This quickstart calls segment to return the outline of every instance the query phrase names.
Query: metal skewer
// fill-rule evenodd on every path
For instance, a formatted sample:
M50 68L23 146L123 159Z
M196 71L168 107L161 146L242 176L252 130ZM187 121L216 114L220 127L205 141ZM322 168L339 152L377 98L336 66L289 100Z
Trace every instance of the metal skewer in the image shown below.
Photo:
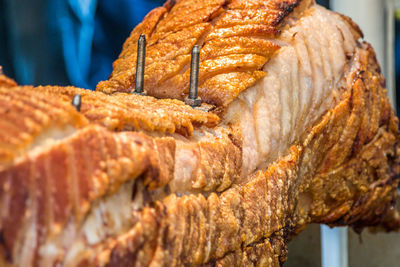
M81 95L79 94L77 94L73 97L72 104L76 109L79 113L81 109Z
M200 97L198 97L198 89L199 71L200 49L197 45L193 47L192 54L191 63L190 82L189 93L188 97L185 98L185 103L193 107L197 107L201 105L202 102Z
M136 76L135 89L134 93L141 95L144 95L144 78L145 66L146 46L146 38L144 34L141 34L138 41L137 59Z

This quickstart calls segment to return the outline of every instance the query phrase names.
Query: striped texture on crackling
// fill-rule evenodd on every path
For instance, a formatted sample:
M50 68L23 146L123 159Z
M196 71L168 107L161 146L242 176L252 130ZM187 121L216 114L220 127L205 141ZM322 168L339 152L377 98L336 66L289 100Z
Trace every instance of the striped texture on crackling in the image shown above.
M191 51L194 45L202 46L200 57L199 96L208 103L225 106L231 102L243 91L256 83L265 73L262 69L272 56L280 47L279 42L275 41L285 26L288 18L297 16L312 4L312 0L269 0L254 0L250 1L240 0L231 1L225 0L209 0L201 1L197 0L175 1L170 0L163 6L152 11L146 17L133 31L125 43L119 57L113 64L113 71L108 81L100 82L96 89L108 93L133 91L135 85L137 42L140 34L145 34L148 40L146 55L145 80L145 91L150 95L163 98L183 99L188 93L190 72L189 68Z
M55 140L63 139L78 129L90 124L97 124L103 126L112 131L124 131L128 130L167 133L177 133L187 136L191 136L194 130L202 126L211 127L216 125L219 120L217 115L193 109L178 100L160 100L150 97L145 97L132 94L120 94L112 96L107 96L102 93L71 87L35 87L26 86L9 88L0 87L0 128L5 129L0 132L0 166L12 160L25 152L41 145L43 141L49 137ZM81 94L82 98L81 113L77 112L71 104L72 99L75 94Z

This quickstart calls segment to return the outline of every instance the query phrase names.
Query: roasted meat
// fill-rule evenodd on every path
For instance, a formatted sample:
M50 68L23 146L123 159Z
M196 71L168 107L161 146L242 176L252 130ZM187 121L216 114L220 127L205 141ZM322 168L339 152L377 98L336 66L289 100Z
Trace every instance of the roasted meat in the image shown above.
M325 9L308 0L176 0L152 11L128 38L109 80L99 83L97 92L71 87L0 86L0 248L0 266L278 266L286 259L288 242L310 223L353 226L358 232L369 226L380 226L388 230L399 229L400 219L394 207L400 170L398 122L386 94L385 83L371 45L362 40L361 30L348 18ZM181 100L188 94L190 51L196 44L201 46L199 93L204 102L214 107L206 111L187 106ZM135 85L136 45L141 32L148 38L145 80L145 96L130 94ZM82 96L82 108L78 112L70 102L77 93Z

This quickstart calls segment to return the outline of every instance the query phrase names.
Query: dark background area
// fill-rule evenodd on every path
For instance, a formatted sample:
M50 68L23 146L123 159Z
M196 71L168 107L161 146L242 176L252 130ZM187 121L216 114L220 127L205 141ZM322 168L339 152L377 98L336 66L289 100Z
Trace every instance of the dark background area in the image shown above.
M319 5L324 5L325 7L329 7L329 0L317 0L317 3L321 4Z

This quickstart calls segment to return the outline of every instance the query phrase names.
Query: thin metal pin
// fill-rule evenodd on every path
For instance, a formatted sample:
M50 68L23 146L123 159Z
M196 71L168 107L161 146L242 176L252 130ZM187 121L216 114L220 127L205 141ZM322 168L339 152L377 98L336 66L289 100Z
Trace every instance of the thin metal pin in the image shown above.
M193 107L197 107L201 105L201 100L199 96L198 98L198 88L199 72L200 50L199 45L198 47L197 45L193 47L191 58L191 62L190 81L189 94L187 98L185 98L185 103Z
M81 109L81 96L80 94L76 94L73 98L72 100L72 104L76 109L79 113Z
M200 52L199 45L198 47L197 45L193 47L191 59L191 68L190 83L189 94L189 98L194 99L198 98L198 89L199 69L199 56Z
M142 95L144 95L144 78L145 66L146 46L146 38L144 34L141 34L138 41L137 58L136 76L135 89L134 93Z

